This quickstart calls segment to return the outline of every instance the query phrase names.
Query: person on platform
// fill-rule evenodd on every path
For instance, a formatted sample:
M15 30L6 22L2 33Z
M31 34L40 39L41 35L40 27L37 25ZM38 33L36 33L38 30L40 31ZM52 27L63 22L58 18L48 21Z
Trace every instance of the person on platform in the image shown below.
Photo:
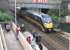
M21 28L21 32L24 32L25 30L24 24L23 24L19 27Z
M19 26L20 25L17 25L16 30L16 37L18 40L18 35L21 30Z

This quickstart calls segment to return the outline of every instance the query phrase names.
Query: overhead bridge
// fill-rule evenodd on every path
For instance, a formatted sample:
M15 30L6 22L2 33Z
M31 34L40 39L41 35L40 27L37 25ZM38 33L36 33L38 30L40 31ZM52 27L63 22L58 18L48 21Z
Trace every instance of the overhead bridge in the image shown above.
M17 3L17 7L21 7L28 8L41 8L54 9L59 9L61 4L62 0L38 0L40 1L32 0L20 0L23 2L21 2L18 0ZM46 1L46 2L45 3L45 1Z
M53 9L59 9L60 8L60 4L42 4L36 3L38 4L34 3L24 3L22 4L18 4L19 7L31 8L42 8Z

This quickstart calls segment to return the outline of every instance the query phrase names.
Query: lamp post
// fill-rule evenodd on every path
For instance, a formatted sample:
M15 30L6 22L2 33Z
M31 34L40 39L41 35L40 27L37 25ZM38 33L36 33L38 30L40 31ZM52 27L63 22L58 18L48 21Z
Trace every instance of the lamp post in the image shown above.
M70 13L70 4L68 4L68 9Z
M16 0L15 1L15 22L17 25L17 21L16 12Z
M60 21L61 16L60 18L61 14L61 3L59 6L59 20L58 18L60 24L61 19Z

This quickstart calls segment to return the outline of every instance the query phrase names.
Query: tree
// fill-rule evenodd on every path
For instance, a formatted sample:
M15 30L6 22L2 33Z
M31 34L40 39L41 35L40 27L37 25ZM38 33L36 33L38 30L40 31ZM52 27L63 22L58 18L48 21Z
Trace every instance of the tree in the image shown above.
M61 8L60 12L61 10L60 15L59 17L59 9L52 9L48 11L48 13L53 19L58 20L59 18L60 17L64 15L64 12Z
M13 17L8 15L7 14L0 11L0 20L1 22L10 21L14 18Z

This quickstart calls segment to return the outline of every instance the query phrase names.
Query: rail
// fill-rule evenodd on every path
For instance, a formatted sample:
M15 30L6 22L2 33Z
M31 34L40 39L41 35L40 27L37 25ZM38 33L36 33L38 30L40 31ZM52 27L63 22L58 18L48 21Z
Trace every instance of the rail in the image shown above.
M24 49L25 50L33 50L31 46L26 40L22 33L20 31L18 37L18 38L21 44ZM12 28L15 33L16 30L16 24L12 23Z
M3 50L3 46L1 36L0 34L0 50Z
M0 26L0 31L2 42L3 46L3 50L8 50L7 47L5 39L3 32L1 25Z

